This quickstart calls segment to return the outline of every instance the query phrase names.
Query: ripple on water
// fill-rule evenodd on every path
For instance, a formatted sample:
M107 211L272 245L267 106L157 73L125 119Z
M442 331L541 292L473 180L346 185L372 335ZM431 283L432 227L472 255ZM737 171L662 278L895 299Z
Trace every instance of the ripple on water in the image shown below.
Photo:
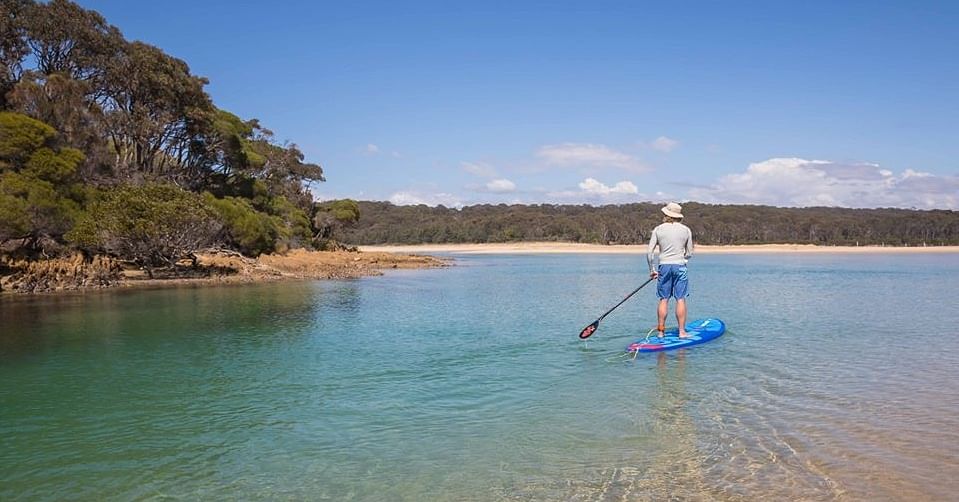
M947 343L959 307L941 296L959 280L959 257L916 258L909 275L917 279L909 297L889 293L904 277L894 258L697 256L692 312L723 317L731 329L722 339L684 352L618 360L621 349L652 326L653 295L639 295L609 317L587 345L574 340L579 328L634 287L644 265L627 256L463 257L461 266L439 271L404 272L370 280L111 293L0 304L0 472L0 499L158 499L509 500L949 500L959 483L959 365L959 353ZM916 331L914 313L920 308L938 313Z

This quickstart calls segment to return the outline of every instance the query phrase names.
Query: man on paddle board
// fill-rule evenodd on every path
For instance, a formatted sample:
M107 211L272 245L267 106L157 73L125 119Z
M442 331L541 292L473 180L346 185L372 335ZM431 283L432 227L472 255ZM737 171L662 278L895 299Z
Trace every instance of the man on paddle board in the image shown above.
M686 332L686 321L687 309L685 300L688 294L687 263L693 252L693 243L691 230L682 223L683 215L681 206L673 201L660 209L664 215L663 222L652 231L648 249L647 257L651 278L657 278L657 292L659 299L657 311L658 317L658 337L664 337L665 323L668 312L668 302L670 297L676 298L676 317L679 324L679 338L685 338L689 336ZM655 250L659 248L659 267L654 267Z

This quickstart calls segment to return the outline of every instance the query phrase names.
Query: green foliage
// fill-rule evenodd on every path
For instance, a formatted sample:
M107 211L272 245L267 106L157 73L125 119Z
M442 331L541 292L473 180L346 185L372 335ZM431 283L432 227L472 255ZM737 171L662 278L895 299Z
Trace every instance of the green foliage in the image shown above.
M35 152L55 137L56 133L54 128L42 122L21 114L9 112L0 112L0 166L21 164Z
M56 152L49 148L44 147L37 150L31 155L24 168L23 172L31 176L58 184L65 183L74 175L76 168L84 159L84 155L78 150L70 148L63 148Z
M51 0L47 2L33 2L23 11L23 21L26 33L26 41L31 51L39 72L46 75L61 73L78 80L97 79L105 72L105 68L116 58L123 39L118 29L112 26L96 11L84 9L76 3L66 0Z
M32 228L30 214L30 206L27 198L22 196L22 191L15 191L10 188L16 188L17 180L7 178L16 175L12 173L5 173L0 176L0 243L13 238L24 238L30 235Z
M356 201L350 199L334 200L324 206L329 213L340 223L346 225L356 223L360 218L360 208Z
M72 225L80 210L78 193L73 182L74 172L85 156L79 151L68 147L56 150L52 147L57 132L46 124L20 114L4 112L0 114L0 242L12 239L29 239L35 242L44 238L58 240Z
M277 221L279 232L278 250L307 246L311 243L312 233L309 217L306 212L296 206L283 196L272 197L267 203L266 209Z
M331 242L335 241L341 229L348 227L359 221L360 217L359 203L350 199L342 199L316 204L314 208L313 225L316 231L314 239L314 245L321 249L327 248Z
M283 197L257 197L255 201L237 197L216 198L213 194L205 193L205 201L218 215L223 224L228 241L245 254L255 256L264 253L284 250L309 244L312 236L307 214Z
M214 108L203 88L207 80L191 74L188 66L184 61L171 57L158 48L141 42L123 44L121 53L106 69L104 86L106 119L103 124L107 132L114 140L113 144L117 158L117 169L128 176L140 172L161 179L197 184L202 178L202 169L212 162L213 155L205 141L206 133L210 132Z
M74 229L67 234L68 240L86 249L106 252L147 266L172 265L176 260L190 255L197 250L213 243L221 228L215 214L200 195L166 184L148 184L140 186L126 185L101 191L90 203L87 210Z
M23 173L7 172L0 175L0 241L12 239L43 238L59 239L72 225L80 210L79 203L62 195L51 182Z
M341 228L340 239L351 244L500 242L513 240L530 241L564 241L590 243L646 244L651 230L661 222L660 204L648 203L604 206L538 205L477 205L458 209L423 206L397 206L384 202L359 202L364 219L357 224ZM790 208L736 205L710 205L691 202L683 205L686 216L684 223L691 227L696 243L719 245L773 243L796 243L826 245L959 245L959 212L942 210L922 211L899 209ZM322 228L319 211L317 229Z
M102 130L103 114L98 103L88 99L92 86L91 82L74 80L63 74L57 74L41 77L34 73L29 73L22 78L7 95L11 109L42 121L56 129L63 144L79 149L85 153L85 162L80 166L81 174L87 176L103 170L112 163L113 157L109 155L109 144L103 140L104 135Z
M218 198L207 192L204 197L207 204L216 213L223 225L228 241L243 253L252 256L274 251L280 231L276 219L256 210L248 199L233 197Z
M88 249L110 252L148 265L167 263L220 236L250 255L310 244L313 232L309 212L313 202L305 183L324 179L321 166L306 162L296 145L275 143L272 133L258 123L215 108L204 89L207 80L192 74L187 64L146 43L128 41L98 13L68 0L2 0L0 7L0 242L16 239L61 239L68 228L70 242ZM189 187L195 194L176 187Z
M266 158L259 154L254 148L253 141L255 131L260 128L257 120L244 121L237 116L225 110L217 109L213 123L213 127L220 141L221 163L231 171L241 171L262 168L266 162Z
M74 241L90 248L105 249L149 263L160 263L175 254L167 248L148 258L145 250L123 240L136 235L172 249L190 248L186 243L167 245L163 228L155 235L130 225L140 210L148 221L155 221L177 198L159 200L156 206L147 205L145 190L169 197L159 186L166 184L215 195L210 203L227 226L228 241L251 254L310 244L312 198L306 184L324 179L321 166L307 162L294 143L280 143L255 119L246 120L214 106L204 88L208 80L192 73L187 63L143 42L127 40L98 13L69 0L0 0L0 176L0 240L62 238L63 229L70 227L90 191L95 193ZM105 215L108 206L120 210L116 216ZM101 225L91 214L107 217ZM122 186L115 190L96 190L106 186ZM201 213L194 209L186 212L194 217Z

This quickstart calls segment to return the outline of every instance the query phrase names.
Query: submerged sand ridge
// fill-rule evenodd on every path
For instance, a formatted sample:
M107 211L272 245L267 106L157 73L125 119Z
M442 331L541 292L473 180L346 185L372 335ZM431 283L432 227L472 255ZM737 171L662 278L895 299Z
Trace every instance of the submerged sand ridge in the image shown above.
M368 246L360 246L361 252L411 253L491 254L549 254L572 253L595 254L644 254L648 251L646 245L609 245L555 242L518 242L514 243L386 245ZM727 246L695 245L695 253L710 254L790 253L959 253L959 246L898 247L890 246L823 246L799 244L763 244L759 245L731 245Z

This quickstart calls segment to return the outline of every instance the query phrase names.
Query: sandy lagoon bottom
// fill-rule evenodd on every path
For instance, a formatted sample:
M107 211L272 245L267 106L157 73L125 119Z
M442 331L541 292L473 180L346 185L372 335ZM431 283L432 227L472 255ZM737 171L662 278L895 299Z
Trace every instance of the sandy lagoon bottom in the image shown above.
M697 256L692 263L691 314L723 317L730 329L720 340L683 352L626 360L616 356L651 325L655 298L646 290L606 319L587 346L575 338L580 329L640 282L645 263L638 254L456 255L456 266L444 269L390 272L386 277L341 281L295 282L4 299L0 309L0 500L258 499L277 500L950 500L959 488L959 355L954 347L959 254L889 255L795 253Z

